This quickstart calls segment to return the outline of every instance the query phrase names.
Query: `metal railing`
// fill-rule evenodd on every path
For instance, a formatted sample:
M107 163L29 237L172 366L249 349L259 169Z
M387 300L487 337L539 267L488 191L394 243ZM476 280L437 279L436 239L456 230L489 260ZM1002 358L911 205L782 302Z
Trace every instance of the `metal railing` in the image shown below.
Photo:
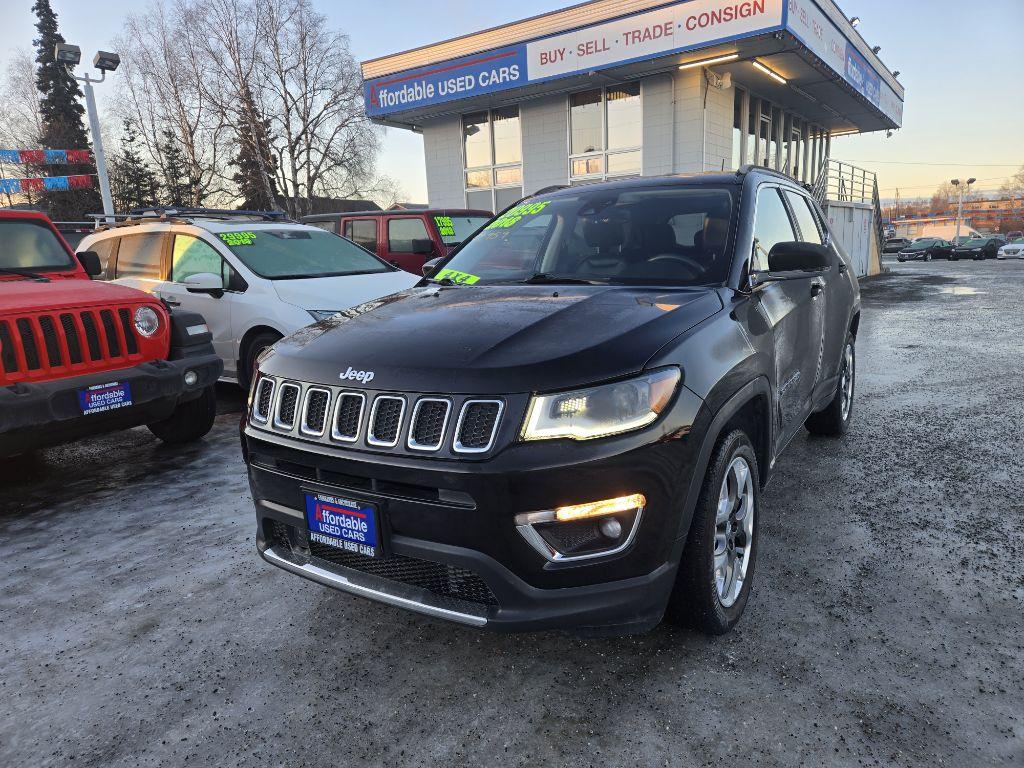
M885 239L885 233L876 173L836 160L826 158L812 187L813 196L824 208L829 201L865 204L872 206L874 213L875 232L879 255L881 255Z

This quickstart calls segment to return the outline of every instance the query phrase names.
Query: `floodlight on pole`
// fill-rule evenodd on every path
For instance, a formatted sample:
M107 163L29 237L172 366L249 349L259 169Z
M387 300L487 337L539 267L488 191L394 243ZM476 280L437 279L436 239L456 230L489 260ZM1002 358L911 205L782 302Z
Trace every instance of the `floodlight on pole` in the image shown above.
M861 19L859 17L855 16L850 19L850 23L852 27L856 28L861 23Z
M104 51L98 52L93 60L93 66L101 72L100 78L93 78L88 75L77 75L71 70L81 62L80 47L62 43L55 46L55 59L66 66L70 75L76 80L82 83L90 127L104 214L108 223L113 221L114 209L102 140L101 132L92 84L103 83L107 72L115 71L121 62L118 54Z
M959 246L961 241L959 241L962 222L963 205L963 199L964 189L975 183L977 179L971 176L964 185L960 179L954 179L950 182L958 191L958 202L956 224L955 244Z

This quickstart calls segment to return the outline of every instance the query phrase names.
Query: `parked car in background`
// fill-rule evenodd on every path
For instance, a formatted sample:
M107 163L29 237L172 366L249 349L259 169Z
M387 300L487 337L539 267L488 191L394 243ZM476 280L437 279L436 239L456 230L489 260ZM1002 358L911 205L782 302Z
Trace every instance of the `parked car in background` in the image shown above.
M224 367L212 348L210 334L200 314L170 311L152 296L131 288L95 282L89 277L99 273L102 265L94 252L73 253L44 214L0 210L0 456L9 456L91 435L143 425L168 444L198 440L211 429L216 414L215 383Z
M971 240L983 237L982 235L976 234L970 234L968 235L962 235L953 237L950 241L954 247L954 248L962 245Z
M282 214L194 209L152 209L110 226L104 226L81 242L80 249L98 252L104 267L101 278L151 293L172 306L202 313L213 335L213 345L224 362L224 379L246 386L255 362L264 349L305 325L414 285L416 279L347 240L284 218Z
M934 258L951 258L953 247L948 241L941 239L925 239L914 241L915 242L907 246L898 253L897 259L901 262L916 260L930 261Z
M255 507L257 549L267 561L291 573L357 595L468 625L508 631L584 627L619 633L647 631L666 615L710 634L723 634L737 623L749 598L759 544L760 493L782 451L800 431L840 437L852 421L860 294L854 270L807 190L786 175L750 166L738 173L639 179L568 188L528 198L495 219L431 272L424 284L352 313L323 321L277 344L260 362L241 436Z
M989 237L985 238L974 238L953 249L951 259L955 261L959 259L964 259L968 258L976 260L982 260L992 258L996 258L999 248L1003 245L1003 241L995 237Z
M302 218L302 222L346 237L391 264L419 276L426 261L446 256L494 216L489 211L466 209L424 209L413 210L375 211L311 215Z
M1013 231L1006 233L1006 239L1008 243L1012 242L1019 239L1024 239L1024 231Z
M1020 259L1024 258L1024 235L1011 241L1000 247L997 253L997 259Z
M912 243L910 239L904 238L891 238L884 243L883 252L886 253L897 253Z

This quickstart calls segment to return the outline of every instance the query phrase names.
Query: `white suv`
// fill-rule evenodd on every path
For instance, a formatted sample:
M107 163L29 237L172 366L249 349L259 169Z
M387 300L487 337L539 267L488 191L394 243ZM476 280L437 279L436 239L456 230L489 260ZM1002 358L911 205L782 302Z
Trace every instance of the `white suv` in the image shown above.
M100 279L126 284L158 296L170 305L202 313L211 329L215 348L224 361L224 379L246 385L255 361L263 350L298 329L337 312L412 287L419 278L390 265L345 238L271 214L193 209L177 211L157 209L105 226L83 239L76 250L97 252L105 269Z

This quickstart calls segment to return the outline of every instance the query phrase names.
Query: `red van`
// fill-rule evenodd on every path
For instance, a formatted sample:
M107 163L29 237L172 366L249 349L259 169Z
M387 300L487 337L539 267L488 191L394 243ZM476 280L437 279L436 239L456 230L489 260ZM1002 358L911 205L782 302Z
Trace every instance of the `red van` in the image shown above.
M420 275L424 262L446 255L491 219L494 214L484 210L435 208L418 210L371 211L311 215L301 218L302 222L345 237L408 272Z

